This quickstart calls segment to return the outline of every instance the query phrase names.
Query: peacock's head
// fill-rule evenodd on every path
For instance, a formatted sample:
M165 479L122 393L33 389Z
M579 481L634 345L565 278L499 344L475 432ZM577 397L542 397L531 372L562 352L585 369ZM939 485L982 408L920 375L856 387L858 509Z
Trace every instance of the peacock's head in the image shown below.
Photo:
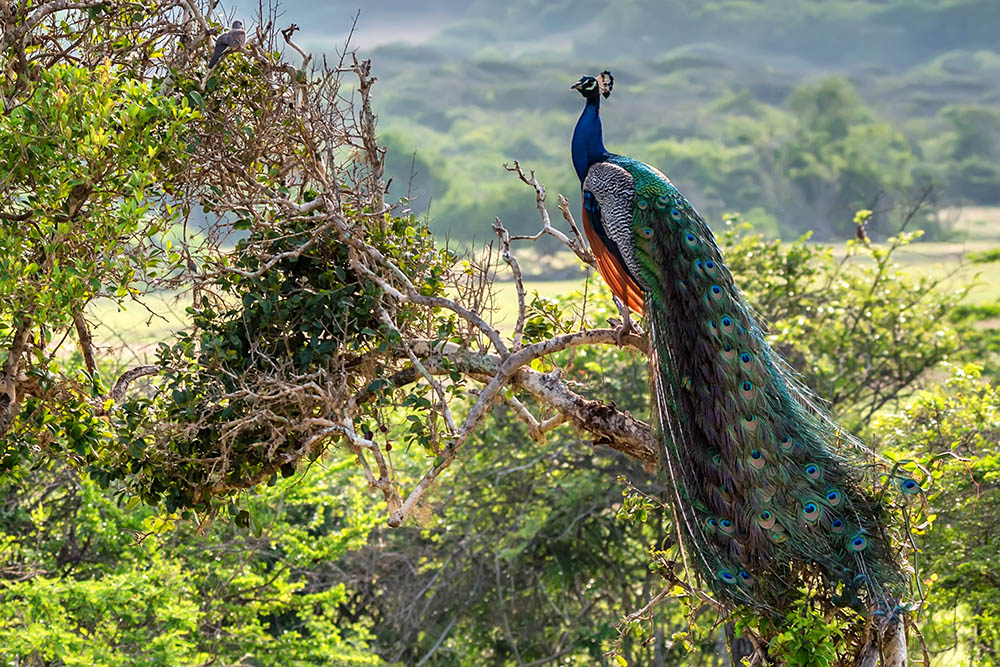
M580 92L583 96L589 100L597 99L599 95L603 95L606 99L610 96L613 86L614 79L610 71L605 70L595 77L587 75L582 76L571 88Z

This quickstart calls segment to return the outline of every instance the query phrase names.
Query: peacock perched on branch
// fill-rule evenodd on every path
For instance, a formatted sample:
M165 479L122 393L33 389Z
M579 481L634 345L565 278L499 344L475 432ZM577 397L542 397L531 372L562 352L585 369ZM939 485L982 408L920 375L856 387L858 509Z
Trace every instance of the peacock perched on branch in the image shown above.
M860 444L833 423L766 340L759 322L735 285L712 233L702 217L660 171L634 159L609 153L604 145L600 112L601 98L610 96L614 77L606 71L597 76L583 76L573 87L587 100L572 137L572 160L582 185L584 226L601 274L618 300L647 320L650 338L652 386L663 446L662 456L684 564L700 574L723 603L748 606L769 614L782 612L803 571L822 579L834 604L892 614L904 583L884 529L881 506L861 489ZM914 479L899 479L900 488L909 494L920 491Z

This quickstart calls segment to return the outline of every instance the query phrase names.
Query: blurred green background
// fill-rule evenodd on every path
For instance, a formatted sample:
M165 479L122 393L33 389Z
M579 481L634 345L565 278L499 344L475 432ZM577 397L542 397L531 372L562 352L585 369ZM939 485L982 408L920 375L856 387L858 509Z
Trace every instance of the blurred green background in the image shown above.
M417 3L387 0L363 4L352 44L363 57L371 57L379 77L376 98L395 196L411 195L413 210L430 215L435 231L462 240L487 237L494 214L515 232L533 231L537 224L528 192L500 167L515 158L536 171L547 188L572 196L576 208L579 185L569 163L569 139L582 102L568 87L582 74L610 68L616 76L615 93L602 109L608 148L661 167L709 220L727 211L739 211L762 231L788 236L812 229L821 240L850 235L853 210L868 207L880 192L880 208L906 200L931 185L933 201L943 207L1000 204L1000 4L993 0L734 0L711 2L680 0L431 1ZM343 45L359 3L337 0L322 4L288 0L278 21L298 23L303 45L332 55ZM932 239L948 238L953 219L922 221ZM868 231L890 233L888 218L876 215ZM237 12L252 17L256 3L246 2Z

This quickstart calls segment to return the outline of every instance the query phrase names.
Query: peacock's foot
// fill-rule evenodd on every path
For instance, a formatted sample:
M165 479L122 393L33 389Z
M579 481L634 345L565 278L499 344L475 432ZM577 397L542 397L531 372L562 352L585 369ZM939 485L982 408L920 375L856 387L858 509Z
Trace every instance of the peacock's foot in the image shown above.
M609 318L608 322L615 330L614 337L617 347L622 348L626 337L631 334L636 334L637 330L631 318L626 314L623 320L616 318Z

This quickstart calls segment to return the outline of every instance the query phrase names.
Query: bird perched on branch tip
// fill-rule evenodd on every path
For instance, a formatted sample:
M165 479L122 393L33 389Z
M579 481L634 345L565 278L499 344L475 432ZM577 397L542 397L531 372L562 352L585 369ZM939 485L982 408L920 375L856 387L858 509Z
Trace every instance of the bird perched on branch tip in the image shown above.
M235 20L232 24L231 29L227 32L220 35L216 41L215 48L209 62L209 69L214 68L225 54L241 49L246 44L246 34L241 21Z

